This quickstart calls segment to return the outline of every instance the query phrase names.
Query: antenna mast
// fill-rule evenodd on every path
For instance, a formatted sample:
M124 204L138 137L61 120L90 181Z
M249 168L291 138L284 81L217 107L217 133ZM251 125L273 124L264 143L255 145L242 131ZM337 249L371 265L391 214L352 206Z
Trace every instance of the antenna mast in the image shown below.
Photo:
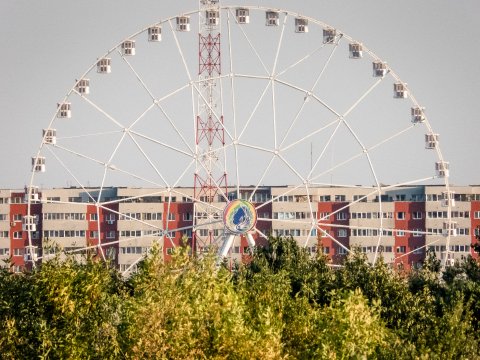
M199 86L196 123L196 166L194 178L194 209L193 213L194 229L192 236L192 245L193 251L199 252L215 242L219 237L223 237L223 231L213 224L214 220L222 217L212 204L216 202L226 202L228 194L226 167L224 149L225 141L223 111L221 105L221 86L220 82L221 68L221 60L220 7L219 0L199 0L199 67L198 72Z

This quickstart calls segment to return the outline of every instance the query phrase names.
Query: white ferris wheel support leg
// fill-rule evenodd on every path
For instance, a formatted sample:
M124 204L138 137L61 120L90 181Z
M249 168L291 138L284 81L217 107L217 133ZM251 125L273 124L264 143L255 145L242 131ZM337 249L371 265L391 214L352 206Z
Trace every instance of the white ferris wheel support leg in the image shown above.
M252 252L252 255L256 244L255 245L255 241L253 237L252 232L251 234L250 232L246 234L247 241L250 248Z
M225 237L223 243L218 252L219 261L221 261L225 258L227 257L229 251L233 244L235 237L235 235L233 234L229 234L229 235Z

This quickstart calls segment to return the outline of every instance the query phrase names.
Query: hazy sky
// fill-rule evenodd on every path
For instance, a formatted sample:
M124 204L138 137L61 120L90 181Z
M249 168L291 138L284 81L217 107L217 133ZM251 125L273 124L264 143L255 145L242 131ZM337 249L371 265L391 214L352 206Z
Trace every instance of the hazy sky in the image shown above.
M434 130L440 134L442 151L451 168L451 183L460 185L480 184L479 160L480 68L477 61L480 57L478 16L480 12L480 2L476 0L405 0L401 1L379 0L305 0L289 1L285 0L249 2L240 1L223 1L222 5L259 5L291 10L325 22L361 41L391 66L409 86L416 98L427 110L428 118ZM0 5L0 45L3 50L0 59L2 70L0 93L1 120L0 127L2 136L0 165L4 171L0 178L0 188L21 188L30 181L30 157L37 151L41 138L41 131L49 122L55 110L56 104L72 86L74 81L100 56L127 36L163 18L194 10L198 7L198 2L193 0L172 1L146 0L52 0L44 1L22 0L1 0Z

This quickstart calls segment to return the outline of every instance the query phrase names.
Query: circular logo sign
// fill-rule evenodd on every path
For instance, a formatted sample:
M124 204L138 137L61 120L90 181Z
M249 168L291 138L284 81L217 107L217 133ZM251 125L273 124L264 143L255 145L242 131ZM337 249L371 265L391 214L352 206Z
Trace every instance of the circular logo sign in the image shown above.
M257 219L257 215L256 211L254 207L250 202L243 200L238 199L230 202L225 208L223 214L223 221L226 228L231 232L235 234L244 234L250 230L255 226Z

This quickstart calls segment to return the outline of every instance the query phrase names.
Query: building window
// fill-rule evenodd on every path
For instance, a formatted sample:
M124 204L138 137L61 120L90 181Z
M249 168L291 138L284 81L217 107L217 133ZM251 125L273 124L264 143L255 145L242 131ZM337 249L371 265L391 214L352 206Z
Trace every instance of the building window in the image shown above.
M474 218L476 219L480 219L480 211L475 211L474 214Z
M340 212L336 214L336 219L339 220L347 220L347 213L345 212Z
M422 219L423 215L422 212L415 211L415 213L414 211L412 215L413 219L419 220L417 219Z
M22 248L15 248L13 254L15 256L23 256L24 254L24 249Z
M114 239L116 234L116 232L114 231L107 231L106 238L109 239Z
M163 214L159 212L157 213L143 213L142 216L143 220L150 221L158 221L162 220L163 216Z
M347 237L347 229L338 229L338 235L339 239L341 237Z
M403 230L397 230L396 233L398 237L402 237L405 236L405 231Z
M120 215L120 220L128 220L126 221L135 220L141 220L141 213L125 213Z
M14 214L13 217L13 221L22 221L22 215L20 214Z
M396 248L396 252L399 253L405 253L406 251L406 246L399 246Z
M90 231L90 238L93 239L97 239L98 237L98 231Z
M397 219L400 220L405 220L406 216L405 212L397 212Z
M14 232L13 233L13 239L22 239L22 231L16 231Z
M184 213L183 216L183 221L192 221L193 218L191 213L187 212L188 213Z
M338 247L337 250L337 254L341 255L345 255L347 254L347 250L346 249L342 247Z
M354 195L353 198L354 202L367 202L367 196L365 195Z
M120 264L120 271L124 272L128 270L132 272L136 272L138 269L137 264L134 264L133 266L130 264Z
M329 220L330 214L329 212L320 212L319 215L319 220Z
M170 212L169 214L168 212L168 221L174 221L175 219L175 214Z
M413 232L413 237L421 237L422 235L423 230L421 229L414 229Z
M98 215L97 213L93 213L91 214L90 215L90 221L97 221L98 219Z

